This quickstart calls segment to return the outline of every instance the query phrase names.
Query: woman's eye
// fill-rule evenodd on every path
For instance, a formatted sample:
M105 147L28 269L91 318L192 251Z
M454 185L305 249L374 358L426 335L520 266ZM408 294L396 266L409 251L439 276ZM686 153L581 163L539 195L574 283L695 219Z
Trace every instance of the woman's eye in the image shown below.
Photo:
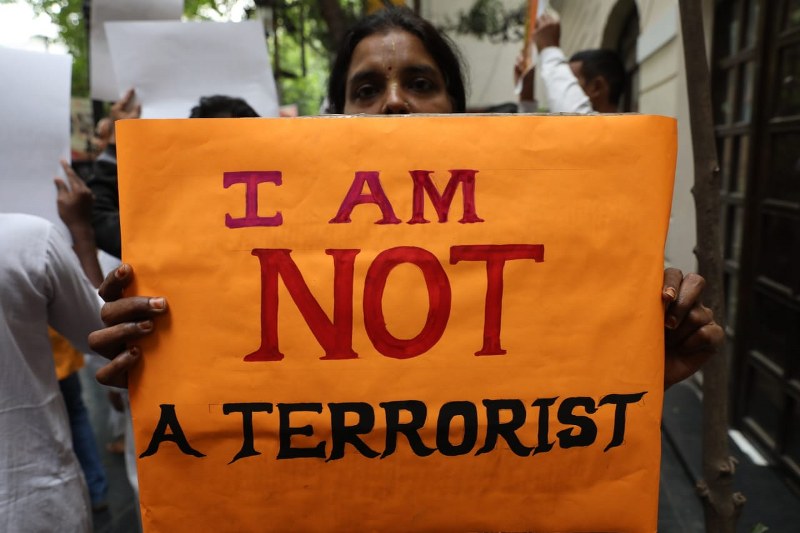
M432 90L436 85L430 80L426 78L416 78L411 81L410 86L412 90L420 92L427 92Z
M363 100L371 98L377 95L377 87L373 85L369 84L358 86L354 92L355 98Z

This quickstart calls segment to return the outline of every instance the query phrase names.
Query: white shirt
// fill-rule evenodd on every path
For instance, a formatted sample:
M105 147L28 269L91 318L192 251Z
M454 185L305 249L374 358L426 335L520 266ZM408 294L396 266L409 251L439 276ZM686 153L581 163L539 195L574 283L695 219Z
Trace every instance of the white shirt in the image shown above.
M80 350L90 351L87 342L89 332L103 327L99 313L102 302L82 271L74 251L50 222L34 216L15 214L0 214L0 531L11 533L90 532L92 528L90 500L80 467L73 452L70 428L55 374L53 357L47 332L48 323Z
M561 49L557 47L547 47L539 51L540 74L546 88L548 105L550 113L566 113L589 114L594 113L590 100L581 87Z

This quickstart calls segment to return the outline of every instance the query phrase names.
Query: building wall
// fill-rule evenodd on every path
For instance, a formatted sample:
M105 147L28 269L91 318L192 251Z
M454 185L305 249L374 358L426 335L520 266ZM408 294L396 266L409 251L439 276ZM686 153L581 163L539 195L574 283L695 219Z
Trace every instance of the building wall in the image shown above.
M637 46L637 57L640 67L640 112L665 115L675 117L678 122L678 152L670 227L665 251L667 262L684 270L696 271L696 260L693 254L696 237L694 201L691 192L693 181L693 157L682 43L677 4L675 0L667 2L656 2L651 0L648 7L643 6L642 29Z
M468 107L482 107L491 105L517 101L513 84L513 70L516 58L522 47L522 42L508 43L493 43L488 40L465 35L451 34L450 36L459 48L467 68L469 81L468 88ZM459 12L466 12L476 0L428 0L421 3L421 15L438 26L457 21ZM501 0L507 9L520 6L521 0Z

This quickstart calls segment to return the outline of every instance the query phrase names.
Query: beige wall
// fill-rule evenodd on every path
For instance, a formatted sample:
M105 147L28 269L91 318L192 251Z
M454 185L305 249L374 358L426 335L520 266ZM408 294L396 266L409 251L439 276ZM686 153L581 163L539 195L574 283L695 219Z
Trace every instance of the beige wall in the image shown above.
M615 4L617 0L551 0L550 5L557 10L561 18L561 47L567 56L581 50L600 47L606 21L611 10Z
M468 106L476 107L517 101L513 85L513 71L515 60L521 49L523 43L493 43L485 39L481 40L471 36L451 34L450 36L459 48L467 67L468 79ZM459 12L468 10L475 0L429 0L422 2L421 11L422 16L438 25L444 24L447 20L456 21ZM520 4L522 0L502 0L507 7L512 8Z

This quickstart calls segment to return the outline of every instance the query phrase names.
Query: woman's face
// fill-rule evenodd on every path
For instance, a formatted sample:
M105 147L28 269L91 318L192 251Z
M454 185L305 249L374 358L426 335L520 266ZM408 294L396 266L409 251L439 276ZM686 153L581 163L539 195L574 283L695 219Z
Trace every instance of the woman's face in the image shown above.
M405 31L393 29L385 33L375 33L361 40L355 48L347 75L344 114L453 113L453 104L446 90L444 79L435 61L426 50L419 38Z

